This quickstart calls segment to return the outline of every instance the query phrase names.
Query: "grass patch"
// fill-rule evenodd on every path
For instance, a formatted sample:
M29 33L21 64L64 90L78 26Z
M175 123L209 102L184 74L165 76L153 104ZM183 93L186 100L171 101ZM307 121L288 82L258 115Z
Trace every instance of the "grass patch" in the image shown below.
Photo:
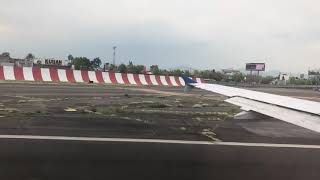
M170 107L166 104L160 103L153 103L155 104L150 104L149 107L152 108L163 108Z
M107 115L117 114L121 114L121 115L130 113L130 111L125 109L126 108L119 107L115 107L109 106L107 107L98 107L96 108L96 112L97 112Z

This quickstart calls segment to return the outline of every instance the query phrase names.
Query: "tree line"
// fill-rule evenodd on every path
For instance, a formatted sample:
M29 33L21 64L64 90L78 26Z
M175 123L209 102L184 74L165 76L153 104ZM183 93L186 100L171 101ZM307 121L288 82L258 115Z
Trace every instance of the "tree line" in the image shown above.
M100 70L104 69L104 70L117 72L122 73L126 73L141 74L146 73L146 67L143 65L134 64L131 60L127 65L123 63L117 66L118 65L109 64L105 67L101 67L102 63L101 58L97 57L90 59L86 57L74 57L70 54L67 58L69 61L69 66L73 66L74 70ZM162 69L157 65L151 65L150 70L151 74L157 75L161 75L180 76L183 74L187 76L193 76L216 81L222 81L245 82L246 75L242 73L235 73L231 75L227 75L223 72L212 70L197 70L191 71L187 70L175 69L167 70L169 69ZM24 59L31 60L35 59L35 55L29 52ZM263 83L269 83L272 78L264 78L260 81ZM10 57L10 53L3 53L2 56Z
M150 68L150 72L155 75L161 75L180 76L183 74L187 76L193 76L220 82L234 82L238 83L243 82L251 82L265 84L269 84L276 79L280 79L277 77L269 76L265 77L245 74L246 73L236 72L231 74L227 74L220 71L216 71L215 69L207 70L197 70L191 71L187 70L175 69L167 70L169 69L160 69L158 65L151 65ZM101 70L102 60L98 57L91 59L84 57L73 57L71 54L67 57L69 61L69 66L73 66L77 70ZM117 66L109 63L105 70L117 72L122 73L130 73L139 74L146 73L146 69L144 65L138 65L134 64L130 60L128 64L121 64ZM316 85L320 84L320 79L313 79L309 80L292 77L288 80L288 84L297 85ZM32 53L28 53L24 59L31 60L36 59ZM6 52L0 55L10 58L10 53Z
M227 81L235 82L239 82L254 81L265 84L269 84L274 78L269 76L270 77L250 77L244 73L238 72L228 75L220 71L213 70L197 70L191 71L187 70L175 69L167 70L169 69L162 69L157 65L151 65L150 68L150 73L156 75L161 75L180 76L183 74L187 76L193 76L211 80L218 81L229 82ZM84 69L93 70L97 70L101 65L101 61L99 57L95 58L91 60L85 57L77 57L73 58L73 56L69 54L68 58L76 70ZM131 61L127 64L123 63L117 66L109 63L105 70L117 72L122 73L126 73L141 74L146 73L146 67L143 65L136 65Z
M161 75L180 76L182 75L200 77L198 78L208 79L219 82L226 82L245 83L268 84L272 83L275 80L280 78L278 77L269 76L263 77L264 76L251 75L240 72L236 72L229 74L227 74L221 71L216 71L215 69L207 70L196 70L192 71L179 69L172 69L170 70L166 69L162 69L157 65L151 65L150 68L150 73L156 75ZM101 61L99 57L95 58L91 60L85 57L79 57L73 58L71 54L68 57L75 69L80 69L97 70L101 65ZM110 63L106 70L122 73L126 73L141 74L145 73L146 69L144 65L136 65L131 61L127 64L121 64L117 66ZM300 79L293 77L291 77L288 82L288 84L297 85L315 85L320 84L320 79L305 80L307 79Z
M89 58L85 57L73 57L72 55L68 55L68 60L70 61L70 65L73 65L75 70L95 70L100 69L102 62L100 58L99 57L93 58L91 61Z

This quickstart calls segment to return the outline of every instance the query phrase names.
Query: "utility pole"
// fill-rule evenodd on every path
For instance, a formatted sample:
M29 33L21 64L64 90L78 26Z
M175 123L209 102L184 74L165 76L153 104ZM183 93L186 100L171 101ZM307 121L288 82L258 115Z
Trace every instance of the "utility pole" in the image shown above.
M118 47L114 46L113 47L113 64L115 67L116 59L116 48Z

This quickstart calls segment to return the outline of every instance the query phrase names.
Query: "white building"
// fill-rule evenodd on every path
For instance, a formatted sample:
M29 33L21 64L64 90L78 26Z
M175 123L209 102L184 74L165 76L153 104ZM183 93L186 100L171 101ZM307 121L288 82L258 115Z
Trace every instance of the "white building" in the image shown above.
M310 80L315 79L320 80L320 69L316 70L309 70L308 73L308 79Z
M280 73L277 79L273 81L272 80L272 84L281 85L286 85L289 80L291 76L290 74L286 73Z

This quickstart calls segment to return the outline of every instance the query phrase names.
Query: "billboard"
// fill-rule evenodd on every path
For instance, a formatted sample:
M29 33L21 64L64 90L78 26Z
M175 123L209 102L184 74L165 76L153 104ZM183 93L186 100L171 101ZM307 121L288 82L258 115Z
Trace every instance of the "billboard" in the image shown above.
M67 66L69 62L68 60L51 59L34 59L34 64L50 65L55 66Z
M265 71L265 63L247 63L246 66L246 70L249 71Z

